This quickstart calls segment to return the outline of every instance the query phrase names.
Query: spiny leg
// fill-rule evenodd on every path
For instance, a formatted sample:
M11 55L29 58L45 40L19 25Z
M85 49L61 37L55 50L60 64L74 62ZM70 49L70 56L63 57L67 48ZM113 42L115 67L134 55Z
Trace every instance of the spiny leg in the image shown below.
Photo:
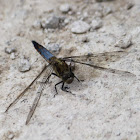
M74 74L74 78L77 79L78 82L80 82L80 81Z
M56 86L64 82L62 81L58 82L60 83L55 84L55 88L56 94L55 93L54 97L58 94Z
M54 73L52 73L48 76L47 81L48 83L51 76L52 75L59 77L58 76L58 75ZM41 85L41 83L44 84L44 82L39 82Z

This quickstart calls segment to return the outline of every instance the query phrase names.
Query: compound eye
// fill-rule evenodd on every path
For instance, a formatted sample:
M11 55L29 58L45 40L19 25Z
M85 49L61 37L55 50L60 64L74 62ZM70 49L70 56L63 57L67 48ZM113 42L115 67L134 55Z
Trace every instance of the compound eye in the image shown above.
M69 77L66 81L66 83L70 84L71 83L72 83L74 78L73 77Z

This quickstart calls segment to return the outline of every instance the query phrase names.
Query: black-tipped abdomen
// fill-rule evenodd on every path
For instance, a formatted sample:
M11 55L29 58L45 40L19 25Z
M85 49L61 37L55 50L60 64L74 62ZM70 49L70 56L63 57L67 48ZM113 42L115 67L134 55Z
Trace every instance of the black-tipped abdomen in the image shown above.
M32 41L33 44L36 50L40 53L42 57L48 61L50 60L50 58L54 57L54 55L41 45L36 42L37 41Z

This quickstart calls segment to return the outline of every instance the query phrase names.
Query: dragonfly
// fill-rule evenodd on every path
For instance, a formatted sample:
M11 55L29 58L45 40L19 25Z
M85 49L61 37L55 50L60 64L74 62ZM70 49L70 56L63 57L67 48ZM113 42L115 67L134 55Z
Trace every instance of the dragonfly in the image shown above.
M88 66L93 68L97 70L114 73L117 74L121 74L131 76L135 76L135 75L127 71L124 71L110 68L102 67L106 62L114 62L127 55L128 53L129 52L122 51L104 52L106 53L90 54L77 56L73 56L61 58L58 58L54 55L48 50L44 47L35 41L32 41L34 47L37 51L48 63L48 65L45 65L42 70L31 83L27 86L25 90L19 94L15 100L8 106L5 112L6 112L14 105L19 101L25 93L33 84L42 74L46 70L50 67L51 67L51 71L46 75L44 76L39 88L37 92L37 94L34 100L31 108L27 117L26 121L26 125L28 124L30 120L34 113L39 101L46 84L48 83L51 76L52 75L59 77L61 80L61 81L55 84L55 89L56 93L55 93L54 97L58 94L57 87L60 84L62 84L61 89L66 92L68 92L72 94L68 89L70 89L66 86L63 86L66 84L64 83L71 84L75 78L77 80L80 82L80 81L76 76L73 71L74 71L73 66L72 68L72 63L76 64L80 64Z

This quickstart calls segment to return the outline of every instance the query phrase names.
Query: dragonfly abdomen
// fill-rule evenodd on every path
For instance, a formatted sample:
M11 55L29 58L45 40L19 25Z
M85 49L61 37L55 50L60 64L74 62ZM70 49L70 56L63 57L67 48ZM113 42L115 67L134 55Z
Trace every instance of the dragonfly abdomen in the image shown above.
M41 45L36 42L37 41L32 41L33 44L35 48L38 52L39 53L40 53L43 58L49 62L52 57L54 57L54 55Z

